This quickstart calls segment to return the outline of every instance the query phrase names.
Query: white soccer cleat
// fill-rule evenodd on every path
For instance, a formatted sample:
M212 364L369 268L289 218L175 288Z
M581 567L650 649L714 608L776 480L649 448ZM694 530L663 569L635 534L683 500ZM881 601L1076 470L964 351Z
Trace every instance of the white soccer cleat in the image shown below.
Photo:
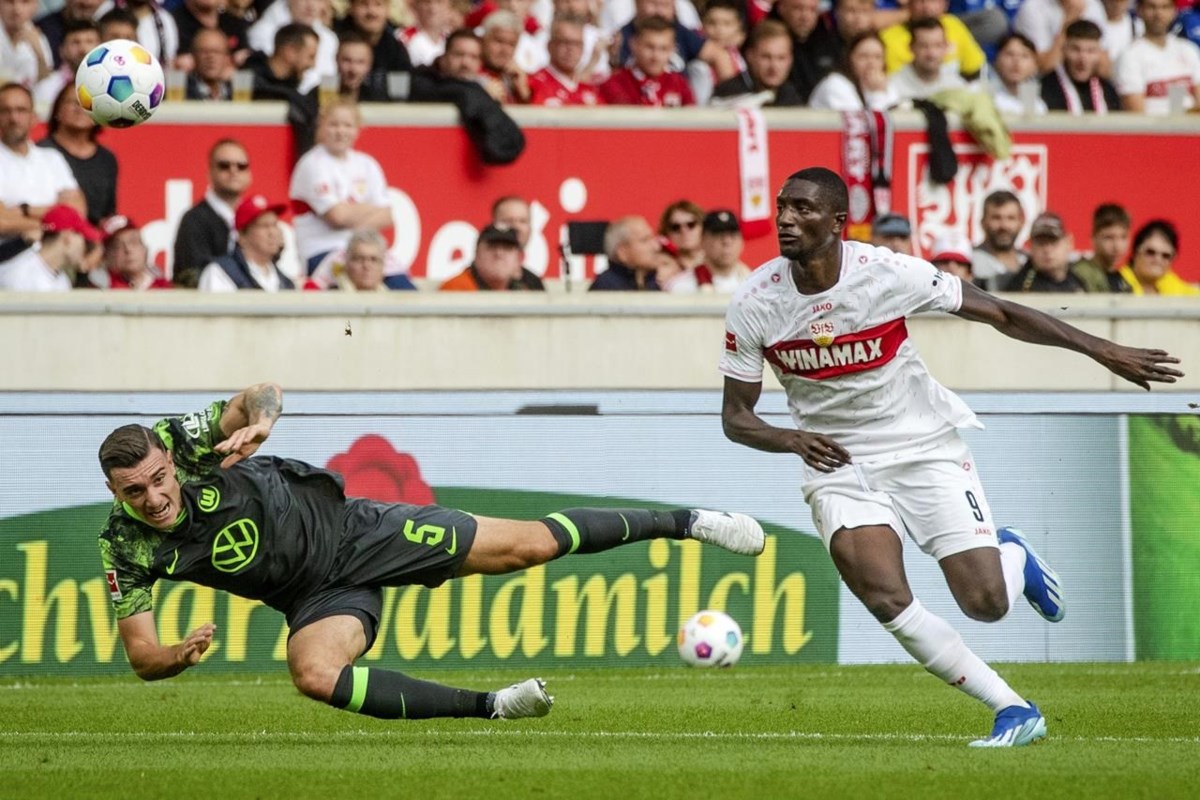
M546 716L551 710L554 698L546 693L544 679L532 678L497 691L495 695L493 718L514 719Z
M745 514L721 512L699 509L692 509L688 533L688 537L707 544L713 544L735 553L749 555L757 555L763 552L765 545L765 535L760 523Z

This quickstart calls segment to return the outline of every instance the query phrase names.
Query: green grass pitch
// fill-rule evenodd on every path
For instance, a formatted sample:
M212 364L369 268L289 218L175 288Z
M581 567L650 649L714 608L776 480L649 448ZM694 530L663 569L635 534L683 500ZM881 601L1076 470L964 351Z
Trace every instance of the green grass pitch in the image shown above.
M1015 687L1035 698L1047 716L1050 738L1017 750L974 750L966 744L991 726L985 709L912 666L832 667L738 667L727 671L610 669L554 670L543 674L558 701L550 716L536 720L380 721L340 712L301 698L281 674L232 678L204 674L203 667L172 680L145 685L135 678L6 680L0 684L0 798L237 798L512 797L567 798L880 798L1200 798L1200 665L1183 663L1008 665L1001 670ZM423 673L419 675L473 688L496 688L528 675L511 672Z

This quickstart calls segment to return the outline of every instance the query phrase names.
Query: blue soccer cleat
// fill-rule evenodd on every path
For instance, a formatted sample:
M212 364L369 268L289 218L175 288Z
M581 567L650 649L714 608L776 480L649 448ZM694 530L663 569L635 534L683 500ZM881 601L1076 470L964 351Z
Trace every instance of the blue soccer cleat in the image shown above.
M993 729L989 738L977 740L970 743L970 747L1017 747L1027 745L1046 736L1046 721L1036 706L1031 701L1028 707L1008 706L997 713Z
M1010 527L997 528L997 536L1000 543L1014 543L1026 551L1026 561L1024 569L1024 595L1033 608L1044 618L1051 622L1060 622L1065 616L1066 608L1060 581L1057 573L1038 556L1019 529Z

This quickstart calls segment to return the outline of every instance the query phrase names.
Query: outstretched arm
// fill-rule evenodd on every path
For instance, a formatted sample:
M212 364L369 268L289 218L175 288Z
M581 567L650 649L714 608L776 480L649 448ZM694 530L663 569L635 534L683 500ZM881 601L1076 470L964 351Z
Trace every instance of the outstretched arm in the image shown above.
M755 413L754 408L761 394L762 383L749 383L725 377L722 418L725 435L733 441L762 451L799 454L810 467L829 473L851 461L849 453L829 437L792 428L778 428L770 425Z
M1115 374L1148 390L1151 382L1173 383L1184 374L1166 364L1178 364L1179 360L1164 351L1127 347L1089 334L1037 310L996 297L964 281L962 305L956 315L968 320L987 323L1005 335L1021 341L1070 349L1092 358Z
M221 417L220 426L225 439L213 447L216 451L227 455L220 466L226 468L253 454L269 435L274 424L282 412L282 388L273 383L260 383L246 389L231 399Z
M159 644L153 611L146 611L118 620L118 630L132 667L139 678L148 681L170 678L198 663L201 657L210 648L215 627L211 622L203 625L192 632L179 644L170 647Z

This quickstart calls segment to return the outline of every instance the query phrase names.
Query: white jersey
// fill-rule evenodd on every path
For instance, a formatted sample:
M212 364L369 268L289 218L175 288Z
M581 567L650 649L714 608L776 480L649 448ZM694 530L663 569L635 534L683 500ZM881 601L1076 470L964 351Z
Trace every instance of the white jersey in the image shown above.
M857 242L842 242L842 270L837 284L823 292L806 296L797 290L787 258L775 258L757 269L736 293L727 312L725 347L719 370L729 378L750 383L761 383L764 360L770 363L786 392L792 417L800 430L828 435L857 458L902 453L964 427L982 427L963 401L932 378L907 333L905 318L918 313L934 311L955 312L962 304L962 281L942 272L924 260Z
M1170 112L1169 94L1171 85L1180 85L1183 91L1183 109L1190 109L1194 104L1194 89L1200 82L1200 48L1189 40L1167 35L1165 45L1161 47L1143 38L1137 39L1130 45L1117 63L1115 84L1120 95L1143 95L1145 100L1144 113L1164 115Z
M291 178L289 195L297 214L293 223L301 258L305 260L344 248L353 232L351 228L338 229L328 224L321 216L340 203L363 203L376 206L388 205L386 178L378 162L367 153L351 150L342 158L334 156L322 145L316 145L298 161Z

